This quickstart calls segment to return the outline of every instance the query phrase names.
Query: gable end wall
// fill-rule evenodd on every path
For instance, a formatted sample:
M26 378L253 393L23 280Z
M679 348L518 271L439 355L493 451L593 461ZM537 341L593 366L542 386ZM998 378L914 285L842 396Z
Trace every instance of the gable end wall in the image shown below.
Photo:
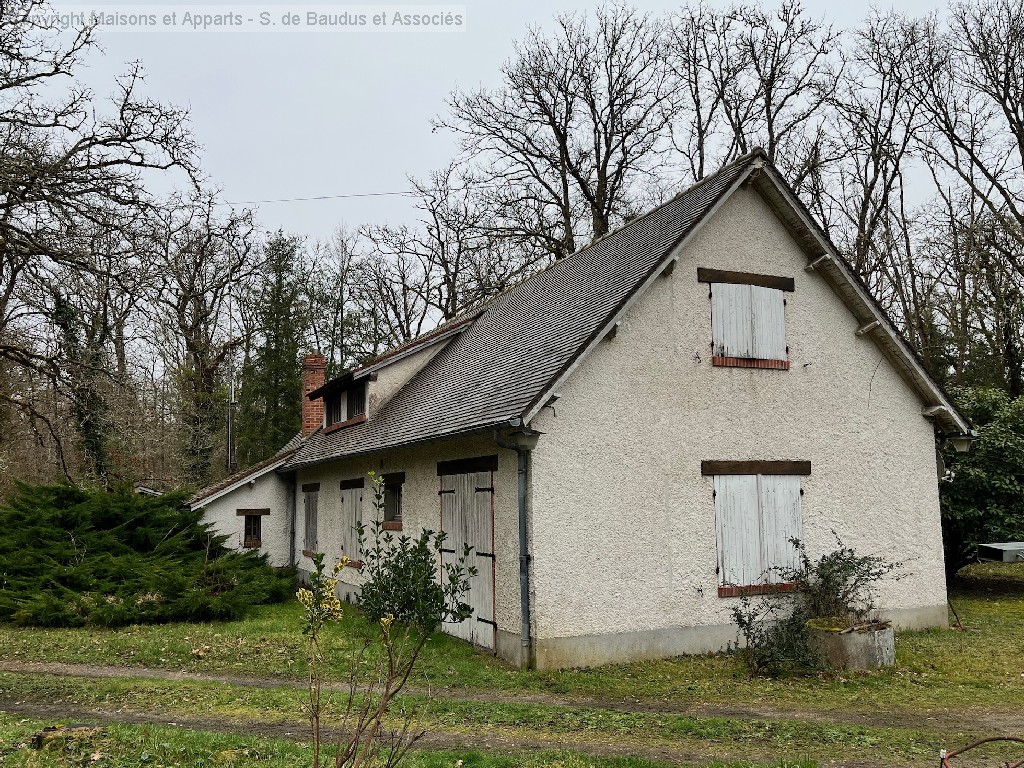
M737 600L718 597L713 479L700 474L702 459L798 459L812 462L812 474L802 480L804 536L813 555L834 547L833 529L855 550L905 561L906 579L882 585L881 602L905 627L947 623L933 428L921 414L921 402L869 339L856 336L857 321L819 275L805 272L806 257L756 191L741 188L679 253L673 274L657 280L625 316L614 339L599 345L564 385L553 408L544 408L531 425L545 433L532 457L532 545L538 666L549 667L717 649L736 639L729 612ZM789 371L712 367L709 286L696 280L698 267L794 277L796 291L786 294L786 335L791 367Z
M250 483L246 483L202 506L203 521L213 524L216 533L228 536L225 546L242 550L244 542L244 517L237 515L237 509L254 509L265 508L270 510L269 515L263 516L261 522L262 544L258 552L268 554L270 565L281 568L289 564L289 539L290 513L288 508L289 492L289 481L274 470L265 473Z

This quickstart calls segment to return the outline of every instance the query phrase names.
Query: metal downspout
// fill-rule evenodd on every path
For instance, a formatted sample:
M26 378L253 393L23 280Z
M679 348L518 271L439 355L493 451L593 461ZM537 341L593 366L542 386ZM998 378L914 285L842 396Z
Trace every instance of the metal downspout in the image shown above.
M529 451L516 444L503 439L498 430L494 430L494 440L499 447L516 451L517 455L518 489L519 567L521 611L521 640L524 668L532 667L531 648L530 588L529 583L529 554L527 528L527 458Z

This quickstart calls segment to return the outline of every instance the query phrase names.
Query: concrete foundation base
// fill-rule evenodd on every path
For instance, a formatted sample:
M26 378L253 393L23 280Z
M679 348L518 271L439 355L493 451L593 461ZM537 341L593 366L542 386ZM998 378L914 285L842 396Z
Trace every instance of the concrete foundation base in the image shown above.
M612 663L621 663L723 651L738 646L737 627L730 625L667 628L635 632L569 637L534 639L533 665L539 669L550 669L597 666ZM941 605L883 611L882 617L892 622L894 627L899 630L948 627L947 605ZM502 653L499 642L499 657L508 658Z
M522 646L520 634L497 629L496 634L495 653L500 658L517 668L523 669L530 667L530 658L529 649Z

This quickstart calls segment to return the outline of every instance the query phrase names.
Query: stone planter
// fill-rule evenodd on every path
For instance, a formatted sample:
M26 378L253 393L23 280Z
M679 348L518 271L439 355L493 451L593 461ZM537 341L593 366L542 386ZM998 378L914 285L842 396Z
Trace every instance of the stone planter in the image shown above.
M813 620L808 623L810 645L822 654L829 666L840 669L875 670L895 665L894 632L889 622L873 622L849 628L838 627L828 620Z

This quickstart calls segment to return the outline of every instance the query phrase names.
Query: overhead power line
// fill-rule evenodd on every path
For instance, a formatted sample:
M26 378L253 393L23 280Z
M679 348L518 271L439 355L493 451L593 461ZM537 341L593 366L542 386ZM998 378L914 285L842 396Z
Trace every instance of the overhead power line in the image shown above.
M392 191L387 192L349 193L350 194L327 195L308 197L257 200L226 202L223 205L245 205L269 203L299 202L354 198L376 197L383 196L412 196L416 194L411 191Z

